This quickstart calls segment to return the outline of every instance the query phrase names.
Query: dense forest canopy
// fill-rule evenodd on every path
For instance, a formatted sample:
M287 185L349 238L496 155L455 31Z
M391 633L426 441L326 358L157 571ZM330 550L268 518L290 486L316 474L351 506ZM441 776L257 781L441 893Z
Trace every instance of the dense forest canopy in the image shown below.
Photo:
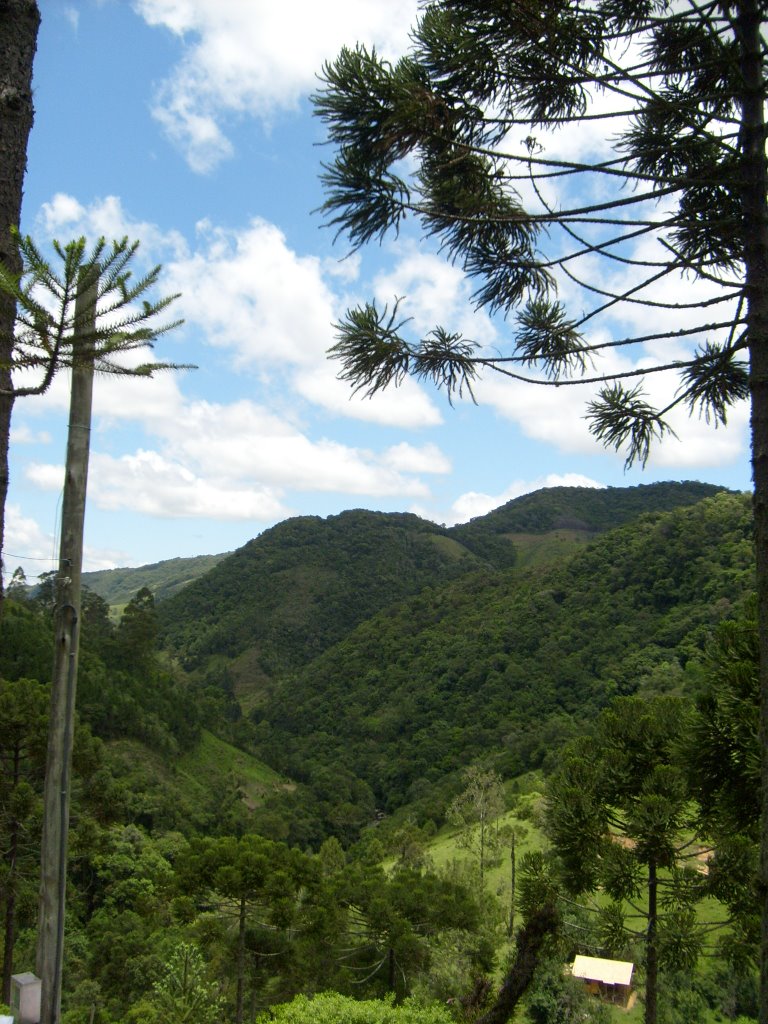
M243 1021L279 1002L300 1021L313 1005L290 1001L296 993L330 992L367 999L391 995L427 1010L436 1000L461 1021L502 1013L494 988L510 956L509 992L519 986L529 1024L579 1020L603 1024L606 1010L563 980L561 964L586 947L637 960L642 980L644 955L618 928L619 910L590 924L570 909L556 869L555 837L545 838L541 791L571 745L599 725L616 700L677 701L698 727L687 812L702 808L700 844L723 831L719 868L699 894L731 921L722 944L707 947L714 960L674 986L666 960L658 974L658 999L672 1023L754 1011L754 905L749 880L756 832L733 785L750 786L754 701L727 669L734 646L718 624L748 631L753 558L749 496L691 484L603 490L560 488L519 499L463 527L446 529L411 516L352 511L327 520L299 518L275 527L160 603L145 585L117 609L91 590L84 591L70 886L72 891L64 1003L66 1024L165 1021L195 1006L202 1019ZM15 737L19 768L0 783L0 830L13 839L0 878L7 974L28 968L32 955L47 675L50 671L52 580L32 591L17 579L10 591L0 650L0 713L5 737ZM530 968L515 976L517 925L538 920L550 920ZM571 538L532 567L520 567L517 556L536 529ZM746 773L742 781L717 771L724 742L740 744ZM511 842L519 860L515 892L505 863ZM746 671L754 667L754 644L737 647ZM330 995L316 1008L344 1009L343 995ZM727 715L733 729L714 728Z

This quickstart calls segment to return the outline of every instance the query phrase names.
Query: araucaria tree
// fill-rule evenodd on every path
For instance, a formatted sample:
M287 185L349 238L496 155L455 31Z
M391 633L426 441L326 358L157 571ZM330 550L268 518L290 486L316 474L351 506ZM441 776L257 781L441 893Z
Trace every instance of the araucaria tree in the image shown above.
M38 382L30 389L13 385L14 395L44 391L59 368L67 365L73 370L62 513L62 537L56 585L55 637L44 799L36 968L42 977L41 1021L48 1024L58 1021L60 1008L70 792L68 784L72 753L79 633L75 627L80 613L80 586L93 383L94 372L150 376L157 370L171 368L170 364L130 362L131 353L151 347L156 338L179 323L156 323L177 295L150 301L145 296L158 280L160 267L135 280L130 265L139 245L124 239L108 246L102 238L88 251L84 237L63 246L54 241L53 248L62 265L60 270L48 263L30 238L16 235L22 259L21 273L14 272L0 263L0 294L13 298L16 318L11 364L13 371L37 372Z
M596 439L626 451L627 462L645 461L652 443L670 431L669 413L679 406L723 424L734 401L750 399L762 711L763 797L768 800L768 220L765 115L767 2L754 0L433 0L420 13L410 53L393 65L359 45L325 66L315 104L336 149L324 172L326 220L356 248L398 229L411 216L476 283L476 307L507 319L508 349L491 351L440 323L419 339L398 301L388 309L370 302L348 311L340 321L332 354L341 361L341 377L368 394L413 374L455 394L470 393L479 375L491 371L545 388L585 384L590 390L587 412ZM761 1023L768 1024L768 809L764 807L761 869L763 908ZM650 401L648 382L672 377L668 400Z

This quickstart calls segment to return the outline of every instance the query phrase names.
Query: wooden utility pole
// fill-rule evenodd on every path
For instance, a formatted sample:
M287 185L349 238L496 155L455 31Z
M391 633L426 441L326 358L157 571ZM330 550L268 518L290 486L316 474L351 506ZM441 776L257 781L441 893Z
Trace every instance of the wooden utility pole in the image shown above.
M54 612L54 658L45 785L36 969L42 983L40 1024L59 1024L60 1016L70 795L70 783L75 714L84 523L90 438L94 360L94 335L98 276L95 272L81 279L75 305L75 324L72 340L72 377L65 477L62 507L59 566L56 581L56 604Z

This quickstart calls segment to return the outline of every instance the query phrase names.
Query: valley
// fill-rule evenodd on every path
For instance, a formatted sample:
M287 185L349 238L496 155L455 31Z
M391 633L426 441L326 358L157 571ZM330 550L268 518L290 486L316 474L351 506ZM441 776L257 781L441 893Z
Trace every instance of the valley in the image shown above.
M599 1023L618 1012L564 984L558 963L587 950L635 962L642 1000L646 953L624 919L629 906L649 914L647 897L638 896L646 838L603 848L606 835L647 836L629 810L603 818L598 799L616 764L640 780L643 755L630 723L647 712L659 733L651 774L632 800L658 817L658 800L684 800L674 812L676 839L718 852L717 871L677 875L677 860L659 861L664 895L664 925L692 966L683 985L662 948L659 986L673 1024L695 1003L705 1023L749 1013L754 995L748 861L754 854L754 823L743 800L734 848L723 839L725 801L734 782L684 750L689 729L703 752L722 740L707 725L711 687L730 685L712 655L723 630L741 630L738 651L747 671L754 563L750 497L694 483L599 490L561 488L536 492L458 528L439 527L413 516L352 511L324 520L308 516L285 521L231 554L177 566L170 563L85 577L72 866L72 940L79 953L69 964L66 1023L153 1020L155 992L143 979L142 963L176 971L174 956L191 940L219 967L218 997L242 1020L301 991L448 1001L466 998L486 978L466 1021L488 1009L526 922L556 905L559 937L544 958L525 1003L525 1020L537 1024L548 1000L570 1000L582 1019ZM13 964L27 963L33 918L40 773L32 739L39 726L18 711L22 701L45 700L44 651L52 643L45 594L9 593L0 663L3 729L22 736L26 751L18 783L33 795L17 825L31 841L17 861ZM579 793L566 815L583 864L604 864L624 849L611 880L570 877L557 814ZM612 761L583 770L610 715L627 714L598 744L617 744ZM567 764L588 772L578 784L561 776ZM719 929L698 948L713 912ZM755 709L742 692L746 722Z

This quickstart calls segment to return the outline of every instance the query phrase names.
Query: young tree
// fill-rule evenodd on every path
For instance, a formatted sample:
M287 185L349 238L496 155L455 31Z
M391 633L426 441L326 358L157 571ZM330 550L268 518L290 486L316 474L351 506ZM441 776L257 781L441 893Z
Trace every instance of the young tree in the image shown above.
M0 263L12 273L20 272L21 263L11 229L19 227L23 192L23 182L27 160L27 143L33 120L32 73L40 16L36 0L2 0L0 7L2 30L0 34ZM8 455L11 416L15 397L11 369L14 341L15 305L12 295L0 293L0 612L2 608L3 587L4 513L9 480Z
M77 370L87 363L95 372L148 377L161 370L182 368L178 365L147 361L132 365L120 357L153 346L156 339L182 322L157 322L178 295L147 299L157 284L162 270L159 264L135 280L132 265L140 242L129 243L127 236L108 245L102 237L88 250L85 237L63 245L54 239L52 248L61 265L60 270L47 260L32 239L11 229L18 259L10 264L0 261L0 300L11 304L14 310L13 341L5 357L0 351L0 370L7 370L7 384L0 377L0 402L7 402L7 428L9 432L12 406L17 397L42 394L49 388L55 374L64 366ZM7 437L3 438L3 421L0 415L0 485L4 456L6 465L4 490L0 487L0 527L3 519L7 479ZM84 283L91 282L93 287L88 291Z
M418 978L425 978L428 973L434 948L439 947L442 936L474 934L475 940L468 943L465 950L474 970L483 971L491 967L488 945L479 934L481 922L480 904L461 882L410 866L401 866L389 877L380 866L355 864L334 880L337 904L346 912L346 928L340 928L337 942L339 963L344 966L340 974L360 992L365 985L369 991L395 993L397 998L407 996Z
M459 828L457 845L467 850L476 858L479 872L479 884L481 899L485 891L485 872L490 863L494 863L500 844L498 820L504 809L502 781L496 771L483 769L478 766L471 766L463 773L467 788L452 801L447 811L448 820Z
M199 950L193 945L182 942L175 949L165 965L163 975L157 980L150 995L133 1008L129 1015L129 1020L145 1024L216 1024L221 1018L221 1002L215 984L208 979L205 964Z
M670 432L668 413L679 405L722 424L735 401L750 398L759 630L762 756L762 1024L768 1024L768 212L765 131L765 0L542 0L434 0L425 6L412 34L412 51L393 65L359 45L325 66L315 104L337 149L324 171L326 219L357 248L394 230L410 215L477 284L476 305L511 320L508 352L491 351L440 323L422 338L415 338L397 304L390 310L370 302L348 311L338 324L333 356L341 360L341 378L370 394L411 374L460 395L486 370L547 388L581 384L600 389L587 408L594 436L644 464L653 441ZM573 126L585 134L602 121L614 153L571 158L555 131ZM658 409L649 401L642 382L650 375L671 374L678 390ZM648 326L625 334L609 320L616 315L630 322L644 306ZM578 298L571 313L556 296L563 281ZM650 359L631 362L632 345L651 345ZM617 354L629 357L617 369Z

